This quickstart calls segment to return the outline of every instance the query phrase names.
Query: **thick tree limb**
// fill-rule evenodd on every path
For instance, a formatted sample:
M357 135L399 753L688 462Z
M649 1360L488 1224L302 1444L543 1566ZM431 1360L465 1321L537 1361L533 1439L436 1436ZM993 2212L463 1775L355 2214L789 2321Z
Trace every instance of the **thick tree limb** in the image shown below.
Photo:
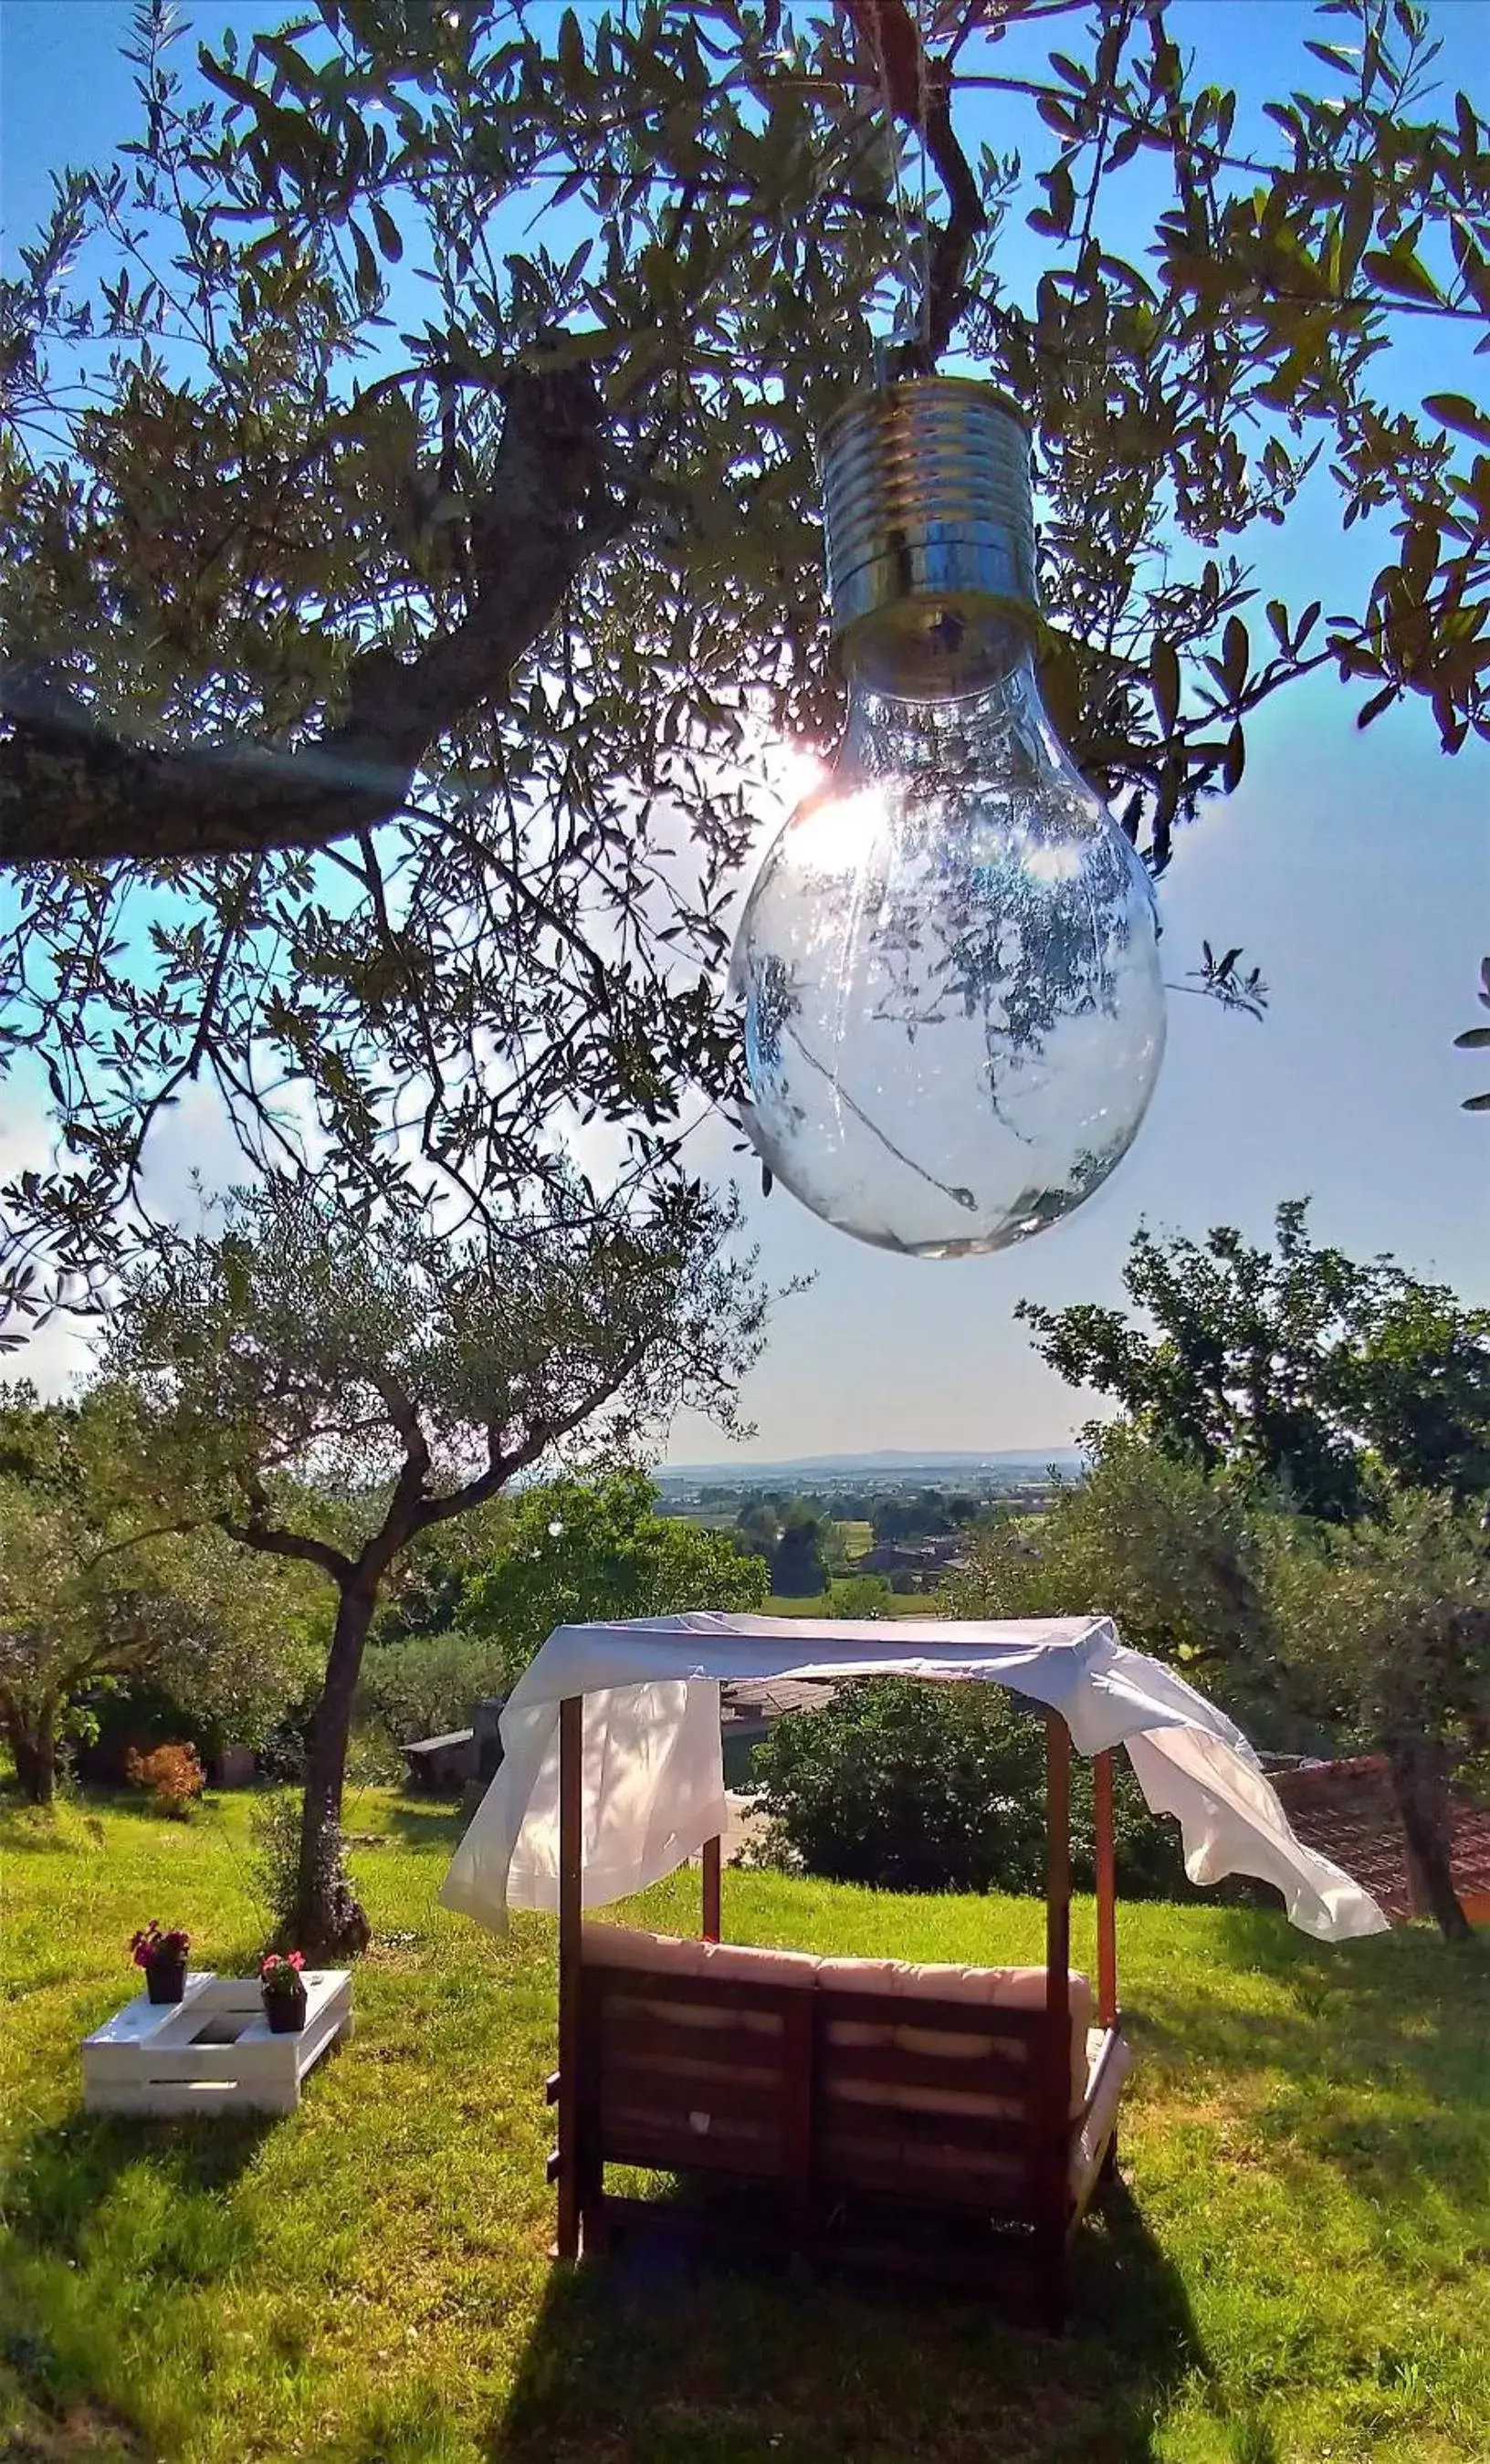
M498 699L511 670L551 624L572 581L599 540L616 532L616 506L603 492L601 433L603 407L591 370L582 365L515 372L504 388L505 420L490 488L471 517L471 558L476 601L469 616L406 660L376 648L353 660L346 713L318 740L285 752L254 741L186 750L126 740L109 732L77 697L31 670L0 671L0 866L152 861L289 849L311 850L384 820L399 810L429 748L463 716Z
M350 1584L357 1569L343 1551L318 1538L267 1524L255 1517L244 1524L225 1515L215 1518L225 1534L242 1546L316 1565L342 1588Z

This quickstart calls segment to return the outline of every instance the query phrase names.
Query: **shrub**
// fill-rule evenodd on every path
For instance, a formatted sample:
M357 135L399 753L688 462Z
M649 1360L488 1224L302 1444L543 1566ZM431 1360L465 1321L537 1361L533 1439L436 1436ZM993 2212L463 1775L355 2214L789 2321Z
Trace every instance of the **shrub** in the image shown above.
M405 1765L402 1754L382 1726L370 1725L354 1729L349 1741L346 1763L345 1779L347 1790L358 1793L371 1787L402 1788L405 1778Z
M997 1687L886 1679L852 1681L822 1710L782 1719L756 1751L755 1774L773 1823L773 1853L824 1878L894 1889L1037 1891L1043 1885L1045 1842L1043 1723ZM1114 1780L1114 1829L1119 1887L1129 1897L1174 1897L1186 1892L1177 1824L1150 1815L1131 1775L1120 1763ZM1090 1888L1095 1875L1090 1766L1077 1757L1072 1774L1072 1871L1077 1887Z
M455 1632L372 1645L365 1655L356 1695L356 1720L362 1729L380 1728L394 1746L469 1726L475 1702L503 1688L504 1654L495 1639Z
M149 1790L152 1810L181 1819L188 1818L192 1801L201 1794L207 1778L193 1745L179 1741L164 1743L142 1754L132 1748L125 1756L125 1776L131 1785Z
M757 1750L756 1775L782 1838L809 1871L835 1880L906 1889L1028 1887L1039 1873L1042 1838L1041 1739L1034 1722L1019 1718L993 1689L945 1687L904 1679L852 1681L825 1709L782 1719Z
M252 1853L250 1868L251 1886L271 1920L273 1934L283 1939L289 1934L295 1916L298 1877L302 1806L297 1794L287 1793L263 1797L250 1813L250 1832ZM326 1853L333 1868L327 1885L328 1903L340 1910L356 1905L356 1888L345 1863L343 1837L339 1829L327 1841Z
M788 1520L772 1557L770 1582L773 1596L796 1598L821 1595L829 1590L829 1572L824 1551L822 1527L818 1518L805 1514Z
M301 1809L297 1797L288 1793L265 1796L252 1807L249 1825L252 1849L249 1879L255 1897L276 1925L287 1922L293 1909L298 1864Z
M888 1602L891 1596L890 1586L882 1574L852 1573L834 1583L830 1612L837 1618L856 1620L886 1617L888 1613Z

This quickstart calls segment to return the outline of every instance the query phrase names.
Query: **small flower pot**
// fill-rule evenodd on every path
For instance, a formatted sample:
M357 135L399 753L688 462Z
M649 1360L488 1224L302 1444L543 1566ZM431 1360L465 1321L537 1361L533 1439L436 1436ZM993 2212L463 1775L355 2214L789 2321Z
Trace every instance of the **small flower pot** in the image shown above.
M272 2034L294 2034L303 2031L307 2008L307 1997L304 1986L297 1978L294 1992L283 1990L262 1996L267 2024Z
M154 2005L179 2004L183 2001L187 1969L186 1960L152 1961L145 1963L146 1998Z

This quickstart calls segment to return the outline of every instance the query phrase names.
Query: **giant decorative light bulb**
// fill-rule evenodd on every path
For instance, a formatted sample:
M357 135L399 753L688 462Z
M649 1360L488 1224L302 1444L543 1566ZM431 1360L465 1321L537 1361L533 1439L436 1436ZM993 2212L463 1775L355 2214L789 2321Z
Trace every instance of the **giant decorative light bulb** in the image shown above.
M934 377L881 387L851 402L826 433L822 464L829 589L851 694L845 734L831 777L800 805L765 857L739 927L731 981L744 1002L751 1134L765 1164L809 1208L839 1228L885 1248L934 1258L989 1252L1037 1233L1079 1206L1110 1174L1141 1125L1163 1054L1165 1016L1151 884L1127 838L1066 756L1041 704L1032 656L1038 608L1027 433L987 386Z

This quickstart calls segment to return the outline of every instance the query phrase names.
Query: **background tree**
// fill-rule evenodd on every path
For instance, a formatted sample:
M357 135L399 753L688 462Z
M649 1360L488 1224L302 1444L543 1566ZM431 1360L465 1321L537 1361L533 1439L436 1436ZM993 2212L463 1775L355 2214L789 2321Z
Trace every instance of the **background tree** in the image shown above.
M1256 1251L1237 1262L1234 1234L1212 1235L1204 1253L1183 1243L1161 1254L1140 1234L1141 1285L1163 1334L1152 1344L1111 1312L1072 1309L1050 1323L1051 1341L1115 1362L1135 1419L1089 1431L1093 1465L1082 1484L1062 1485L1041 1518L1004 1518L973 1539L968 1569L949 1583L947 1606L960 1616L1111 1614L1125 1639L1190 1675L1240 1721L1255 1743L1280 1750L1384 1752L1403 1830L1444 1933L1467 1930L1452 1881L1450 1777L1490 1742L1490 1552L1473 1513L1456 1503L1446 1463L1460 1472L1483 1441L1453 1371L1457 1363L1475 1404L1479 1383L1464 1367L1468 1311L1386 1264L1359 1270L1328 1252L1333 1276L1314 1308L1307 1306L1306 1245L1286 1250L1280 1267ZM1253 1397L1289 1395L1291 1416L1269 1407L1263 1424L1295 1432L1313 1416L1307 1462L1328 1469L1314 1492L1338 1512L1342 1497L1371 1509L1348 1523L1289 1510L1303 1485L1254 1442ZM1245 1295L1270 1296L1254 1316L1219 1298L1235 1266ZM1252 1383L1234 1396L1228 1385L1227 1346L1235 1343ZM1248 1342L1257 1325L1286 1330L1285 1345ZM1188 1404L1185 1362L1206 1364ZM1367 1457L1359 1433L1364 1419L1380 1442ZM1276 1307L1298 1288L1302 1305Z
M373 1635L380 1647L408 1639L448 1638L455 1624L467 1584L489 1565L509 1537L513 1517L512 1503L504 1493L450 1523L437 1524L416 1534L387 1577Z
M997 1686L885 1679L849 1682L824 1708L780 1719L756 1749L754 1771L773 1824L773 1850L829 1879L906 1890L1040 1890L1044 1877L1044 1738L1041 1721ZM1185 1889L1177 1828L1150 1815L1131 1774L1121 1768L1113 1798L1120 1883L1128 1894L1176 1896ZM1073 1771L1072 1827L1073 1873L1080 1887L1093 1884L1094 1837L1089 1767L1078 1758Z
M807 1507L800 1503L786 1508L778 1540L771 1559L770 1589L774 1596L791 1598L818 1596L829 1591L830 1577L822 1519Z
M508 1681L506 1655L494 1641L469 1632L420 1633L388 1641L375 1640L364 1655L354 1700L354 1724L359 1734L374 1729L395 1746L470 1727L475 1703L501 1690Z
M757 1495L742 1505L735 1517L735 1530L738 1545L742 1551L767 1560L774 1556L782 1529L782 1503L772 1497Z
M1001 1516L969 1538L967 1567L949 1577L943 1595L948 1615L970 1617L1110 1615L1127 1641L1188 1674L1206 1691L1216 1690L1240 1718L1261 1714L1269 1742L1282 1747L1296 1741L1280 1730L1268 1618L1254 1531L1236 1490L1168 1453L1138 1431L1120 1424L1090 1432L1092 1464L1082 1481L1059 1484L1046 1513L1031 1518Z
M324 1622L316 1587L292 1564L248 1563L218 1530L154 1530L126 1498L131 1477L127 1455L140 1436L115 1396L100 1392L74 1405L38 1407L32 1397L12 1395L0 1412L0 1719L23 1795L44 1805L54 1797L57 1750L83 1698L103 1688L147 1677L167 1686L252 1743L294 1696L322 1649Z
M185 67L167 0L144 0L135 25L140 134L120 161L60 170L55 209L0 289L8 423L0 448L0 853L12 891L0 950L0 1061L44 1067L65 1159L7 1187L6 1290L16 1313L98 1296L137 1215L149 1132L192 1085L208 1089L259 1161L296 1148L471 1192L552 1162L557 1111L601 1111L651 1149L680 1134L691 1090L729 1096L739 1061L718 965L771 740L832 727L811 440L899 323L898 367L931 366L950 348L1029 407L1044 512L1045 693L1072 750L1160 872L1178 819L1241 776L1252 714L1322 662L1362 692L1361 719L1412 692L1428 697L1446 748L1487 727L1490 422L1464 393L1419 395L1414 346L1436 324L1471 347L1490 319L1490 138L1481 97L1431 103L1431 18L1413 0L1343 0L1278 99L1238 116L1218 10L1188 52L1162 0L1035 0L930 13L926 50L905 0L536 11L498 0L412 11L323 0L289 31L221 37ZM1312 471L1383 542L1365 596L1339 613L1255 601L1250 563ZM1021 218L1044 254L1026 288L1009 282L1002 237ZM1252 998L1231 952L1199 975L1229 999Z
M560 1623L709 1610L749 1611L765 1605L767 1574L759 1557L740 1551L732 1536L656 1512L658 1491L644 1472L624 1469L598 1481L561 1479L526 1490L515 1505L510 1531L494 1563L469 1583L459 1611L462 1630L493 1646L510 1684Z
M1490 1311L1465 1308L1447 1288L1423 1284L1387 1258L1361 1265L1309 1238L1305 1201L1289 1201L1277 1209L1275 1252L1250 1245L1236 1230L1217 1226L1201 1242L1138 1230L1123 1275L1128 1295L1153 1326L1150 1334L1121 1310L1083 1303L1055 1311L1022 1301L1016 1313L1036 1330L1037 1350L1068 1381L1114 1397L1129 1419L1163 1449L1209 1472L1224 1467L1256 1494L1270 1494L1323 1521L1349 1520L1369 1508L1378 1476L1462 1500L1490 1494Z
M1490 1550L1471 1519L1437 1498L1396 1498L1382 1520L1342 1531L1274 1515L1260 1520L1266 1594L1278 1644L1281 1682L1296 1702L1311 1706L1346 1745L1386 1753L1398 1815L1433 1914L1448 1939L1467 1938L1471 1929L1453 1887L1451 1781L1458 1764L1490 1749Z
M748 1267L722 1256L734 1219L692 1183L655 1187L645 1203L599 1202L579 1183L551 1184L528 1210L450 1235L426 1216L384 1208L359 1225L296 1179L236 1195L219 1231L170 1237L128 1277L110 1338L110 1365L133 1397L147 1437L142 1476L173 1509L211 1520L242 1548L318 1568L335 1587L336 1616L307 1750L299 1866L289 1927L301 1947L321 1951L365 1939L365 1923L340 1869L340 1818L350 1722L364 1645L387 1575L416 1534L488 1504L521 1471L569 1446L605 1456L652 1439L685 1401L733 1425L735 1384L758 1351L766 1303ZM289 1482L312 1478L345 1496L354 1529L332 1540Z
M851 1573L835 1582L832 1595L832 1615L841 1619L865 1619L884 1617L889 1616L890 1586L883 1575Z

